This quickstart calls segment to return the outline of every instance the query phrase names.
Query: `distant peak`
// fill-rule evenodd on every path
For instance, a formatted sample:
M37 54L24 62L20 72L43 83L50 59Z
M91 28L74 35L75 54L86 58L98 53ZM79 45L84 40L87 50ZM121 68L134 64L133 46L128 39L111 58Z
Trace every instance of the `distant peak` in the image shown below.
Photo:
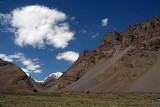
M58 79L63 73L59 72L55 72L57 73L53 73L51 74L43 80L41 81L34 80L37 81L35 82L42 83L54 80Z
M55 75L57 80L63 73L59 72L55 72L57 73L53 73L48 77Z

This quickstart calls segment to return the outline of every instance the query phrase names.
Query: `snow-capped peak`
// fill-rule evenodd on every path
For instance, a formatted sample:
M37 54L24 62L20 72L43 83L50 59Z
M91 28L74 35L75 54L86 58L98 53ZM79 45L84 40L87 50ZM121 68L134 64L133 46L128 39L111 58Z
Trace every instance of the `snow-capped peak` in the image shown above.
M49 76L53 76L53 74L57 77L54 79L58 79L62 74L61 72L57 72L52 74Z
M63 73L59 72L55 72L57 73L53 73L48 76L48 77L41 81L40 81L34 80L39 83L43 83L50 80L55 80L59 78Z

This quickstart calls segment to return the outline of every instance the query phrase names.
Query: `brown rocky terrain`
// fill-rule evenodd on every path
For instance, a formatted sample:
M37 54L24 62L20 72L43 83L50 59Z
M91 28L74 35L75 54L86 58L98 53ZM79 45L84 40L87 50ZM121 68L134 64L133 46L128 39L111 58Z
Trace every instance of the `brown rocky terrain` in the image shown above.
M136 23L129 25L125 31L120 33L116 32L110 32L106 35L103 38L98 46L95 50L84 50L80 55L77 61L75 61L73 65L57 80L50 83L45 87L47 91L101 91L105 92L114 91L129 91L134 92L132 91L153 92L160 92L160 52L160 15L141 23Z
M43 91L43 88L39 85L31 78L26 75L21 69L12 63L5 61L4 61L0 59L0 91L30 91L32 92Z

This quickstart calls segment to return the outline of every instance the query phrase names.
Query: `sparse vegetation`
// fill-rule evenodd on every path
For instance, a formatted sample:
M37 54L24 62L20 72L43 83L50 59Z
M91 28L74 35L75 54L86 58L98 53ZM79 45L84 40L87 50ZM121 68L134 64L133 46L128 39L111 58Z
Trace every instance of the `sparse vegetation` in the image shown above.
M26 92L22 93L12 92L8 92L6 93L2 93L0 99L0 107L98 107L115 106L160 106L160 93L90 93L88 94L87 92L77 93L69 92L63 93L28 93Z

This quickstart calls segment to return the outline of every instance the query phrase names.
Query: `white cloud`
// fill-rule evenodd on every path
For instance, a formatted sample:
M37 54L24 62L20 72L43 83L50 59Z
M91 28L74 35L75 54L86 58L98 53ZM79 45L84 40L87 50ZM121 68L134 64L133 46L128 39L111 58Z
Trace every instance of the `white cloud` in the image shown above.
M27 70L29 69L21 68L25 73L31 73L31 71Z
M23 65L29 65L33 62L30 60L24 60L22 61Z
M63 59L69 61L73 62L77 60L79 56L79 54L75 52L71 51L67 51L63 53L59 53L57 57L56 55L56 59L59 60Z
M38 59L30 59L26 58L24 54L22 53L16 53L12 55L10 55L0 54L0 58L6 61L13 62L14 61L22 63L25 67L26 65L26 68L22 68L22 70L28 74L30 74L32 72L36 73L40 73L43 71L39 69L40 67L41 66L37 64Z
M35 71L39 68L41 67L38 65L36 65L32 63L26 67L28 68L26 69L30 70Z
M15 53L14 55L10 55L7 57L12 58L20 58L25 55L22 53Z
M39 70L35 70L34 73L41 73L43 71Z
M33 5L31 6L27 6L13 10L10 14L0 14L0 18L2 17L1 23L7 23L11 24L12 28L10 31L14 32L15 36L15 43L20 46L22 47L25 46L30 45L34 47L44 48L46 44L47 45L51 45L54 47L59 48L63 48L67 47L69 41L74 39L74 32L71 32L70 29L69 24L65 22L64 22L67 17L66 14L55 9L50 9L47 7L37 5Z
M6 55L4 54L0 54L0 58L3 60L11 62L14 60L12 59Z
M102 25L103 27L107 26L108 22L108 18L106 18L102 20Z
M98 36L100 34L98 33L95 34L91 37L92 39Z
M27 70L29 71L33 71L35 73L39 73L43 71L39 70L40 66L40 65L37 64L38 62L37 63L38 59L28 59L23 56L24 57L22 57L17 61L21 62L24 66L25 65ZM36 62L35 63L35 61L36 61Z

